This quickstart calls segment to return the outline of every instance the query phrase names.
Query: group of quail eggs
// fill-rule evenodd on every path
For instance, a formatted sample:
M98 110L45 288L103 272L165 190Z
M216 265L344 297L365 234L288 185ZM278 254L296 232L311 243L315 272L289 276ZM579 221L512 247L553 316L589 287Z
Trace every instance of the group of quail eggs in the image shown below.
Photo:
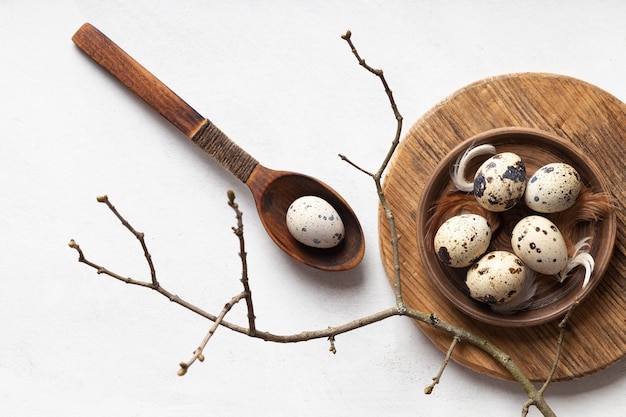
M494 311L508 313L524 309L533 297L536 289L535 278L537 273L554 277L562 282L574 267L581 265L586 269L583 287L587 285L594 267L593 257L587 252L588 243L586 238L576 244L576 253L569 257L565 239L556 225L542 214L562 212L574 205L583 186L579 175L575 168L565 163L555 162L541 167L527 180L525 163L517 154L510 152L496 153L495 147L487 144L470 148L458 159L451 172L452 182L459 191L473 192L477 203L487 211L499 213L507 211L522 201L533 213L521 219L514 227L511 234L511 250L494 250L487 253L492 239L492 231L488 220L479 214L469 213L455 215L441 224L434 237L434 248L440 261L453 268L467 268L466 283L470 296L479 301L489 304ZM466 180L464 174L470 160L478 155L493 154L476 171L472 181Z

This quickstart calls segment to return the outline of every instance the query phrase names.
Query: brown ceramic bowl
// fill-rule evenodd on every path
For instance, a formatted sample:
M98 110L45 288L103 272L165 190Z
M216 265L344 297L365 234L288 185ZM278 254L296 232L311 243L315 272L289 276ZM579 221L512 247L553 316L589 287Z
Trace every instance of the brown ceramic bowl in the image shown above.
M609 264L616 237L616 217L613 209L600 220L579 222L571 235L574 242L586 236L592 236L590 252L595 260L595 269L586 288L582 290L583 268L576 268L562 284L550 277L538 276L539 287L528 309L511 314L500 314L493 312L489 306L472 299L465 284L466 268L460 269L450 268L442 263L433 249L433 242L427 242L427 233L439 227L427 225L438 199L455 189L450 178L450 168L461 154L471 145L491 144L496 147L496 152L513 152L518 154L525 163L528 179L539 167L552 162L566 162L577 170L585 186L595 192L610 193L609 184L591 158L584 154L571 143L546 132L528 128L508 127L487 131L466 140L451 151L440 163L427 182L419 205L417 217L417 239L421 257L428 275L440 292L461 311L477 320L494 325L513 327L535 326L562 317L576 298L583 299L597 286ZM512 209L500 214L501 225L493 237L489 250L501 249L510 250L511 231L517 220L527 214L536 214L520 202ZM483 156L472 161L466 172L467 177L490 156Z

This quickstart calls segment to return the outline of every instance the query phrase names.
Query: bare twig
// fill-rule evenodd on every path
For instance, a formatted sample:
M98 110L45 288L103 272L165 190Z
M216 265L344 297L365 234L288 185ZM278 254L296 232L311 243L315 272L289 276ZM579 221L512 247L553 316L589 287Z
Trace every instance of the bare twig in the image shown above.
M151 282L145 282L133 279L129 277L124 277L113 272L102 266L96 264L88 260L85 256L82 250L78 244L73 238L69 243L70 248L75 249L79 256L78 261L96 269L97 274L102 274L107 275L128 284L141 286L150 288L154 289L157 287Z
M185 375L189 367L197 360L201 362L204 361L203 351L211 338L217 329L221 325L226 314L231 310L233 306L247 295L243 292L232 298L229 302L225 304L222 310L216 319L213 325L209 330L197 349L193 353L191 359L186 362L181 362L179 371L177 375L181 376Z
M576 298L572 304L568 309L565 315L558 325L559 330L559 334L556 345L556 351L555 356L551 370L548 376L539 390L537 391L542 397L553 379L559 364L560 360L565 333L567 325L575 309L580 304L580 299ZM522 412L522 417L524 417L528 414L530 406L536 405L532 398L531 398L523 405Z
M152 283L155 287L159 285L156 275L156 271L150 254L145 243L144 234L134 229L120 214L115 207L110 202L107 195L97 197L98 202L106 204L108 207L128 230L139 240L141 246L146 260L149 266L150 274Z
M377 171L373 174L362 168L350 160L346 156L339 154L340 158L359 170L365 173L373 178L379 199L383 208L391 233L391 241L393 253L394 275L394 287L396 299L396 304L399 309L405 309L405 304L402 295L398 243L399 239L396 229L394 216L387 203L385 195L382 188L382 176L400 142L400 138L402 130L403 118L400 113L394 99L393 94L385 78L382 70L371 67L360 56L351 39L352 33L348 31L341 37L347 42L350 47L352 52L361 66L378 77L383 84L384 90L387 95L397 123L396 130L392 143L382 163Z
M256 319L253 306L251 288L250 290L248 275L247 254L245 248L245 241L243 231L243 214L235 200L235 194L233 190L228 190L228 205L235 211L237 223L237 227L233 227L234 234L238 237L240 246L239 254L242 265L242 274L241 281L244 288L243 293L246 301L248 322L248 331L251 336L256 332L255 318Z
M435 377L433 377L433 382L424 389L424 394L431 394L434 388L440 381L442 375L448 364L452 354L456 346L460 340L458 336L452 338L452 342L445 356L439 371Z

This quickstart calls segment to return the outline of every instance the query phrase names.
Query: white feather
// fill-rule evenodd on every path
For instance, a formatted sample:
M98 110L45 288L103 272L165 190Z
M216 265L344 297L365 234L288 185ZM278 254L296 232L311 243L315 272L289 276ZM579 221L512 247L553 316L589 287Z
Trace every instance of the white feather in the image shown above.
M588 285L590 278L595 266L595 261L592 255L587 251L590 246L588 242L592 237L586 237L575 244L575 253L569 260L565 268L557 275L560 282L563 282L571 271L578 266L583 266L585 269L585 274L582 288L584 288Z
M465 171L469 162L474 158L481 155L490 154L495 154L496 152L494 145L485 144L473 147L475 146L470 146L462 155L458 157L451 169L451 179L456 188L461 191L468 192L472 192L474 187L473 179L470 183L465 177Z

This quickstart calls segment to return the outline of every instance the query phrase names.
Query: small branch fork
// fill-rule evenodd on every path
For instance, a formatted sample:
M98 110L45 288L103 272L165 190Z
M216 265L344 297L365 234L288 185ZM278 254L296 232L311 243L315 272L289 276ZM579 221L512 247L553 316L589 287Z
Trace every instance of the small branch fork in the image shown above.
M234 210L237 224L232 229L239 241L239 254L241 261L243 291L233 297L225 304L220 313L216 316L190 303L162 287L159 283L153 263L144 238L144 234L134 229L109 200L107 196L98 197L97 201L104 204L139 241L150 272L150 279L146 281L138 280L120 275L87 259L82 249L73 239L68 245L78 253L78 261L96 270L97 274L103 274L128 284L149 288L157 292L173 302L214 323L197 347L188 361L180 363L178 374L182 376L196 360L203 362L205 347L219 327L224 327L247 336L277 343L293 343L325 338L330 344L329 352L336 353L336 337L341 334L376 323L394 316L405 316L447 333L453 338L438 374L433 379L433 383L425 388L425 393L429 394L440 381L442 375L453 354L455 347L460 343L468 343L485 352L504 368L524 390L530 399L522 407L522 416L526 416L531 406L535 406L546 417L556 416L544 398L544 393L554 377L559 363L566 326L578 301L573 304L559 325L560 331L556 348L555 359L549 375L541 388L537 389L510 356L488 341L463 329L441 320L437 315L418 311L406 306L402 298L398 240L393 214L385 198L382 187L381 178L393 154L399 143L402 126L402 119L382 71L372 68L360 57L351 39L351 32L347 31L342 37L349 45L359 64L379 78L390 101L397 124L396 132L389 151L377 172L371 173L358 166L341 154L340 158L359 170L372 177L391 232L391 243L393 250L396 306L372 314L341 325L320 330L306 331L290 335L279 335L257 329L248 275L248 269L243 230L242 212L240 211L233 191L228 191L228 204ZM245 300L247 307L248 326L241 326L225 320L228 313L240 300Z
M79 256L78 261L95 269L97 273L106 275L128 284L150 288L165 296L171 301L176 303L214 322L214 323L188 361L180 363L179 376L185 375L189 367L198 359L201 363L204 359L203 351L211 338L219 326L225 324L224 319L227 313L241 300L245 298L248 309L248 329L244 332L251 336L256 333L255 318L248 278L247 255L245 251L245 242L243 234L243 227L242 214L235 200L234 191L228 190L228 204L236 212L237 226L232 228L234 233L238 237L240 245L239 255L242 263L242 276L241 281L245 289L225 304L219 315L215 316L200 309L163 288L158 281L151 255L147 247L143 233L136 230L119 212L106 195L97 197L97 201L106 205L109 209L121 222L139 241L150 270L150 281L144 281L122 276L106 268L88 260L79 245L73 239L69 241L69 246L77 251Z
M339 154L340 158L362 172L370 176L374 181L378 197L383 208L391 233L391 241L393 253L394 283L394 288L396 299L396 305L399 310L405 310L406 307L402 296L400 266L398 246L399 239L396 229L394 216L387 203L386 199L382 186L382 178L383 174L399 144L402 131L403 119L398 109L391 89L390 89L382 70L373 68L367 64L365 60L361 58L351 38L352 32L348 31L341 37L347 42L358 62L365 69L379 78L382 83L390 103L395 118L397 122L396 131L390 147L383 161L378 170L374 173L369 172L348 159L345 155Z

